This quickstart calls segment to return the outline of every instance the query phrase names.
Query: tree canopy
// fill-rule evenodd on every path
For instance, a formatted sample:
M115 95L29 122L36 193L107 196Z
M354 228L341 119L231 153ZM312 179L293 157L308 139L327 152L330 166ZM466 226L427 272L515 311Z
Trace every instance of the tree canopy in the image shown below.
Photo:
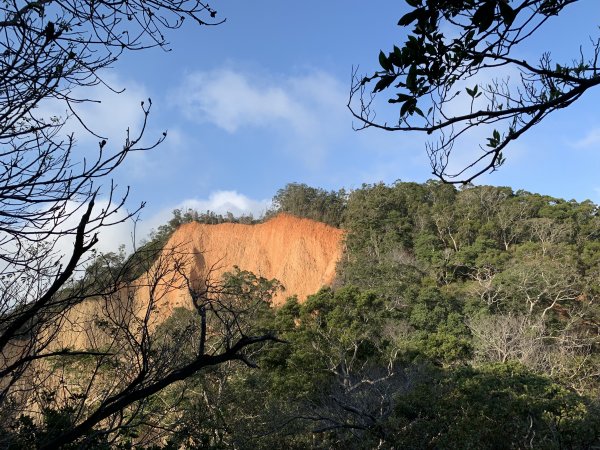
M267 449L278 448L504 448L591 449L600 442L599 323L600 238L598 206L589 201L577 202L503 187L475 186L457 187L437 181L364 185L335 200L346 234L344 255L337 268L337 281L301 301L292 296L278 309L268 306L280 284L236 268L217 284L182 270L192 307L174 309L169 317L155 326L143 326L154 311L143 310L144 318L134 313L133 303L104 292L101 308L122 307L98 322L95 338L123 357L109 357L106 346L91 346L88 351L49 360L72 394L68 402L40 389L41 420L24 413L7 421L2 438L16 448L36 448L83 430L80 419L96 409L81 398L88 379L84 374L96 373L93 389L111 412L133 395L147 395L102 422L72 441L73 448L211 448ZM120 255L101 255L87 270L93 280L105 285L136 261ZM184 255L176 248L157 255L154 282L144 287L158 295L151 308L160 308L161 274L171 275L173 264L184 270ZM295 213L308 215L321 212L311 195L293 196ZM181 222L215 218L189 212L177 213L164 230ZM322 190L301 186L301 192L318 193ZM249 372L240 361L258 368ZM269 346L275 336L283 342ZM282 199L289 185L277 194Z
M503 187L481 186L455 187L435 180L425 183L367 184L346 194L341 225L346 230L345 253L337 268L338 281L301 301L292 296L279 308L261 308L249 320L255 329L274 330L285 343L257 348L252 355L259 368L252 372L226 363L161 393L153 414L161 417L165 437L174 447L262 449L283 448L365 448L497 448L588 449L600 443L598 350L600 242L598 206L589 201L577 202ZM178 327L184 337L190 312L179 311L165 327ZM295 197L294 210L312 214L313 196ZM270 285L265 280L252 284L254 293ZM244 273L241 279L254 280Z
M272 206L266 215L266 219L278 213L287 213L306 218L326 223L330 225L338 227L343 223L346 198L346 192L342 189L338 191L329 191L319 188L311 187L302 183L289 183L283 188L279 189L273 199Z

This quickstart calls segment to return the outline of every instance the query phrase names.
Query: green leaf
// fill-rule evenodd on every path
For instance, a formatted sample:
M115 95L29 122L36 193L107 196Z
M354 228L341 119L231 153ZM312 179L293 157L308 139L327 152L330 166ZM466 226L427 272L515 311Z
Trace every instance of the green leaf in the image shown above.
M402 106L400 111L400 115L403 116L405 116L411 109L412 104L410 101L406 101Z
M481 94L482 93L478 93L478 85L474 85L476 86L472 89L466 88L466 92L469 93L467 94L473 98L476 98L480 96Z
M546 16L557 15L564 6L556 0L545 0L539 7L539 11Z
M393 54L389 56L393 56L393 64L398 67L403 67L404 65L404 58L403 53L401 49L395 45L394 44L393 50Z
M464 40L465 41L463 42L468 43L472 41L475 34L475 30L471 30L465 35Z
M401 116L405 116L407 113L411 115L415 112L417 101L415 98L410 98L403 104L401 108L400 113Z
M488 0L480 6L474 14L472 18L472 23L478 27L480 32L487 30L492 24L494 20L495 16L495 1Z
M500 13L505 24L508 29L511 26L516 16L516 13L512 7L508 4L508 0L500 0L499 5Z
M418 66L414 65L409 69L409 71L406 78L406 87L411 91L415 91L416 87L417 79L417 67Z
M424 13L424 9L416 9L401 17L397 24L400 26L406 26L410 25L413 21L417 20Z
M395 99L389 99L388 102L391 103L398 103L405 102L413 97L407 94L397 93L397 98Z
M499 152L498 155L498 157L496 165L498 167L503 165L506 159L505 158L502 153L503 152Z
M379 58L379 62L382 68L387 71L391 71L393 70L393 66L386 56L383 51L380 51Z
M382 76L378 81L375 86L373 90L373 92L378 92L382 91L390 86L394 81L396 77L394 76Z

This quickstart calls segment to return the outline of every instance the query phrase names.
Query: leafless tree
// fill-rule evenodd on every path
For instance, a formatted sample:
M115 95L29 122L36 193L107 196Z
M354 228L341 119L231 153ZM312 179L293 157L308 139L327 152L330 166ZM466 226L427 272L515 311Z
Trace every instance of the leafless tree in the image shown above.
M470 272L470 276L475 282L472 288L472 292L483 302L489 307L494 306L499 300L500 294L494 285L494 280L498 273L493 268L484 266L482 267L474 267Z
M543 321L533 319L529 316L509 314L504 315L500 314L468 320L468 326L475 339L474 342L476 357L481 360L499 362L518 361L528 366L537 368L543 365L540 360L544 357L544 345L543 340L545 333L545 327Z
M572 224L567 222L559 223L555 220L548 218L534 218L527 220L526 225L530 231L531 235L541 244L542 250L542 256L545 256L547 252L552 245L565 240L573 233Z
M586 392L598 379L600 375L594 358L595 348L598 343L598 335L589 324L582 324L582 318L576 314L557 326L541 318L510 313L472 318L466 323L474 337L475 362L500 362L517 361L533 370L563 379L570 387L580 392Z
M128 188L120 190L108 178L131 152L150 150L165 140L166 132L145 144L144 139L152 101L141 102L142 127L126 131L124 143L110 142L80 116L80 103L94 101L86 95L86 87L101 85L118 92L103 80L104 71L128 52L156 47L168 49L166 32L180 28L185 21L200 25L222 24L213 8L199 0L118 1L44 0L29 2L10 0L0 4L0 417L8 420L51 404L53 408L69 408L72 423L43 444L49 449L78 440L92 429L104 435L127 423L147 397L205 367L233 359L244 359L247 346L272 338L240 335L241 310L203 306L196 310L201 318L208 314L221 327L227 324L221 344L210 347L206 322L197 325L205 337L192 358L179 365L156 356L152 341L154 309L169 275L174 284L181 269L175 262L158 261L159 270L143 283L131 284L132 273L139 270L127 264L108 272L109 278L92 279L97 273L85 275L85 264L91 260L100 229L133 217L141 206L125 211ZM79 359L90 357L95 369L80 381L88 386L82 391L71 391L66 385L49 396L44 392L60 373L55 370ZM65 329L77 330L76 318L90 304L110 332L102 334L100 327L82 327L76 346L64 341ZM75 135L65 132L68 121L76 121L99 142L80 159L75 147ZM205 305L222 304L223 292L209 287L200 301ZM100 373L111 364L120 370L112 386ZM141 310L137 299L142 288L150 290L149 299ZM42 112L57 108L65 112L59 116ZM59 250L66 246L73 249L65 255ZM99 301L92 298L104 298L104 307L99 309Z
M152 425L145 438L148 444L157 439L164 417L152 419L156 413L155 400L161 391L171 389L173 399L166 402L172 409L186 394L176 386L204 369L231 361L238 361L253 367L252 354L258 346L278 340L273 334L255 329L253 323L260 308L268 308L272 297L278 286L245 272L236 272L221 281L213 278L213 270L199 274L194 266L194 255L176 248L162 251L143 276L126 283L122 275L131 270L125 266L115 278L117 284L108 289L106 282L101 292L70 309L54 316L52 327L46 323L42 334L52 334L46 338L48 350L23 368L18 379L4 387L5 415L10 404L10 424L24 416L46 409L62 413L67 423L65 427L43 430L49 435L38 447L50 449L73 442L83 447L99 442L116 443L123 438L124 431ZM181 323L169 323L171 311L167 296L187 292L183 305L189 307ZM72 284L69 295L80 295L90 287L83 279ZM13 346L31 345L31 339L24 338L19 341L12 340Z
M556 244L550 245L545 249L541 248L537 258L525 258L500 273L484 267L472 272L474 291L494 314L471 318L467 324L474 338L475 355L477 360L498 362L517 361L535 370L564 380L574 389L584 393L598 378L597 363L595 359L596 347L599 341L598 325L593 305L598 301L595 294L586 290L586 283L595 283L593 279L583 278L572 267L567 256L554 256Z
M563 261L546 259L541 262L533 258L525 259L509 268L496 278L496 286L499 302L515 302L521 311L530 316L535 316L544 319L551 313L560 314L579 305L577 300L583 292L583 281L572 267L563 265Z

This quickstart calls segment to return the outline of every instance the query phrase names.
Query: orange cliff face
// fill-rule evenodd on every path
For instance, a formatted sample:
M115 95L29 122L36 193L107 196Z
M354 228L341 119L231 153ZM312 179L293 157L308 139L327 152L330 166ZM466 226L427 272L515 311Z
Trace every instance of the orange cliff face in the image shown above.
M232 271L235 266L268 279L277 279L286 289L274 296L273 305L281 305L288 296L296 295L302 302L309 295L317 292L321 287L331 285L334 280L337 263L342 255L344 231L322 223L285 214L281 214L264 223L253 225L225 223L216 225L189 223L181 226L170 238L158 259L148 271L130 285L121 289L118 294L102 299L88 299L71 309L64 318L61 329L53 341L53 348L98 348L111 342L110 330L98 329L98 322L108 317L127 323L131 320L141 323L145 316L151 330L168 318L176 307L193 308L185 277L194 285L197 281L203 281L210 271L210 281L219 282L224 272ZM152 305L149 311L151 286L155 286ZM173 270L178 261L183 263L178 270Z
M218 282L224 272L231 271L236 266L268 279L278 279L286 289L273 299L274 306L281 305L288 296L295 295L302 301L309 295L334 281L336 266L342 255L344 231L315 221L282 214L262 224L248 225L227 223L216 225L193 223L183 225L172 235L157 259L146 273L130 284L124 285L111 294L87 299L69 309L42 332L41 342L49 341L47 350L78 349L98 349L120 354L122 358L136 358L147 330L151 332L168 318L176 307L193 307L185 279L192 283L203 282L208 273L212 282ZM79 389L89 389L88 378L80 376L85 367L75 361L72 371L48 369L45 359L33 364L21 381L28 389L39 372L44 377L42 381L34 381L51 391L66 392L65 379L74 393ZM30 340L11 342L11 351L15 356L28 349ZM10 358L0 362L0 367L10 363Z
M211 280L219 280L224 272L232 271L235 266L268 279L278 279L286 290L277 294L272 302L276 306L282 304L287 297L295 295L302 301L309 295L315 293L323 286L331 285L335 276L336 265L341 257L344 231L322 223L285 214L281 214L264 223L253 225L226 223L215 225L192 223L182 225L172 236L165 247L165 251L177 248L177 253L194 255L189 263L183 271L189 279L205 277L212 267ZM160 316L165 317L177 306L191 307L189 293L179 282L180 286L162 294L158 307Z
M215 225L192 223L181 226L170 238L158 258L146 273L130 284L123 286L111 295L89 298L71 308L42 330L41 342L49 341L47 350L76 349L100 349L123 354L123 358L132 357L139 348L146 330L152 331L170 317L175 307L193 308L186 282L186 277L192 284L204 280L208 273L212 282L218 282L223 274L236 266L268 279L277 279L285 288L285 292L279 292L273 300L274 306L281 305L288 296L296 295L300 301L334 281L336 266L342 255L344 231L312 220L282 214L264 223L252 225L226 223ZM40 382L50 390L61 386L60 392L64 392L64 371L39 370L46 362L42 360L32 365L31 371L21 381L28 386L39 371L45 378ZM27 349L31 342L14 340L9 349L12 354L0 361L1 368ZM82 367L71 374L77 378ZM78 381L69 380L76 385Z

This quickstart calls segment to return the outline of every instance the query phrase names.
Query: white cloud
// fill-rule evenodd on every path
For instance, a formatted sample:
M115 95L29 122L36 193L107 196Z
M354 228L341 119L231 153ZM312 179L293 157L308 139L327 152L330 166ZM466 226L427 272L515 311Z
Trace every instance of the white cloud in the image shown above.
M261 77L228 69L222 69L208 72L196 72L189 74L173 97L176 104L188 119L200 123L210 123L230 133L237 133L246 128L262 128L273 132L282 143L283 147L300 156L307 164L316 164L343 133L350 129L346 108L346 87L332 76L322 72L312 72L306 75L280 78Z
M589 130L586 135L582 138L574 142L572 146L576 148L587 148L596 147L600 146L600 128L594 128Z
M284 120L292 123L304 121L302 107L281 88L253 83L244 75L228 70L211 72L198 72L188 75L184 82L184 86L180 92L179 100L182 104L184 112L189 119L211 122L231 133L236 132L241 126L264 126L275 120Z
M106 73L103 77L104 82L117 91L113 91L103 84L76 89L70 94L72 98L91 99L82 103L74 103L73 107L83 123L95 133L107 139L106 150L112 154L122 148L126 135L127 128L131 129L132 137L136 137L135 133L139 133L144 116L140 102L145 100L147 105L148 94L145 87L139 84L122 80L118 75ZM85 159L88 163L98 157L98 142L102 139L91 134L68 109L66 103L51 99L42 102L35 112L36 117L47 119L54 116L63 118L72 115L60 132L60 136L75 135L75 145L70 156L75 171L80 170ZM111 226L103 227L99 230L99 241L93 248L100 252L117 251L120 244L124 244L131 250L133 221L127 220ZM76 228L85 210L85 205L70 201L65 204L65 220L58 226L57 231ZM46 242L52 246L57 258L65 263L72 253L73 247L73 235L64 235ZM97 199L94 210L93 217L109 206L107 200ZM124 208L109 218L111 223L123 221L128 213ZM103 184L107 187L100 193L106 195L110 185L109 179L95 180L95 188ZM149 143L161 134L156 133L154 137L149 130L146 135ZM119 189L116 195L125 193L125 189Z
M112 214L105 221L106 225L97 230L99 240L97 244L93 247L96 251L104 253L106 252L117 251L120 245L125 245L127 249L131 249L133 243L132 239L133 223L133 219L127 219L128 213L124 207ZM66 205L65 209L67 218L58 228L64 230L72 229L76 228L86 210L87 205L70 201ZM58 253L68 258L71 254L73 249L74 235L67 235L59 238L56 244L55 249ZM92 214L92 219L100 215L102 211L106 210L111 207L106 199L100 199L95 202L94 208Z
M141 128L144 116L141 106L143 100L148 107L148 93L145 87L137 83L127 80L122 80L114 76L107 80L108 85L112 86L116 89L124 89L123 93L117 93L108 89L103 85L98 85L91 88L86 88L85 93L88 98L97 99L99 103L83 103L78 108L78 112L83 121L91 130L100 135L107 138L109 145L121 147L125 140L127 128L131 129L131 138L136 137ZM98 139L81 130L80 135L84 139ZM151 138L147 136L147 141Z
M132 138L140 131L144 115L140 105L143 100L148 105L148 92L144 86L129 80L124 80L113 73L103 75L104 84L77 88L70 94L72 98L89 99L80 103L73 103L72 106L82 122L72 115L65 103L54 100L49 100L41 104L35 113L39 117L48 118L52 116L63 117L72 116L62 130L63 135L74 133L76 141L80 144L87 145L93 143L95 147L100 139L85 129L81 122L91 131L99 136L107 139L109 145L121 147L126 137L126 131L129 127Z
M208 199L187 199L180 203L179 208L184 209L192 208L201 212L209 210L221 214L225 214L229 212L236 216L251 214L256 217L261 217L272 202L269 200L256 200L248 197L235 191L217 191L210 194Z
M71 116L60 132L61 136L74 135L75 144L71 158L73 162L81 162L85 157L88 161L97 156L99 142L103 139L108 140L104 151L113 155L124 147L128 129L130 139L137 139L142 129L145 114L140 103L144 101L144 108L148 108L150 95L147 88L142 84L123 78L113 72L103 75L104 84L76 89L71 94L73 98L86 98L90 101L73 104L74 109L81 121L69 111L65 103L54 100L45 101L35 112L38 117L48 118L55 116L62 118ZM126 179L142 179L164 168L164 159L171 158L180 146L184 145L187 137L181 128L170 127L165 142L159 147L160 157L154 156L159 151L132 151L121 165L127 172ZM149 147L156 143L167 130L160 109L160 99L152 105L144 134L137 148Z

